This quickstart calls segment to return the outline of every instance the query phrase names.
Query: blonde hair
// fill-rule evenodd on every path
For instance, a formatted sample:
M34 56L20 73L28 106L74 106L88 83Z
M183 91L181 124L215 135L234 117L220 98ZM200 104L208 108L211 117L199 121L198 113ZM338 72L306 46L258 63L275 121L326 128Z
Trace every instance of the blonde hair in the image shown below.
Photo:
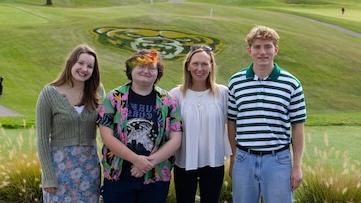
M191 60L193 56L197 53L204 52L210 56L211 70L206 80L206 87L210 89L210 90L213 95L217 95L218 94L218 90L216 86L216 64L214 54L210 48L204 48L207 46L196 46L200 48L193 50L191 49L186 56L186 57L183 64L183 82L180 86L181 91L184 96L186 92L186 91L191 88L193 82L192 81L192 77L190 71L188 71L188 67Z
M265 40L272 40L275 47L278 47L278 42L280 38L277 32L273 29L272 28L260 25L255 25L257 26L253 27L247 35L245 39L245 40L249 47L251 47L254 41L258 39Z

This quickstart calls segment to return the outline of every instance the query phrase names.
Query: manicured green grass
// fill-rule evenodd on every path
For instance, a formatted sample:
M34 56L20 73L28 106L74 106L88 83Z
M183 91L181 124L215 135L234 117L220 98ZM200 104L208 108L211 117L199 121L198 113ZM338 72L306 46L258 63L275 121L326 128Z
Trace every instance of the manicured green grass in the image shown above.
M342 15L340 6L333 6L335 5L330 6L326 6L322 5L324 6L301 6L285 8L285 10L288 10L303 13L308 13L314 15L320 15L331 18L337 18L341 20L342 19L350 21L354 21L355 23L360 22L361 22L361 18L360 7L352 8L354 7L345 8L346 11L344 15Z
M295 15L303 16L309 18L341 26L350 30L361 33L361 8L360 1L354 0L320 0L322 1L314 0L290 0L286 1L278 0L242 0L234 1L212 0L191 0L197 2L204 2L244 7L258 8L262 9L271 10L279 12L289 13ZM341 9L343 6L345 9L345 14L342 16Z
M275 5L281 5L283 9L295 10L300 14L302 8L276 1L269 1L264 10L265 1L256 1L252 4L248 1L239 1L248 3L246 7L237 7L225 1L223 5L204 3L189 3L176 4L164 2L151 4L146 1L134 1L141 4L128 4L124 1L75 1L54 1L54 7L44 7L41 1L30 0L0 1L0 35L2 46L0 46L0 73L4 78L4 94L0 100L2 104L25 115L26 120L33 121L37 97L43 86L53 80L63 66L65 58L72 48L82 42L96 48L99 55L102 81L107 90L127 82L123 70L123 62L132 53L117 48L101 44L92 30L97 27L110 26L176 30L219 38L223 43L223 48L216 56L218 67L218 82L225 84L231 75L248 64L250 60L245 50L244 36L254 24L263 24L273 27L281 34L280 51L277 61L280 65L298 77L303 83L309 115L308 125L361 125L361 89L360 74L361 60L360 56L361 40L336 30L313 22L293 14L266 10ZM182 60L166 60L165 74L159 84L168 90L181 82ZM317 13L324 13L325 18L331 19L330 10L315 8ZM347 20L351 25L360 26L358 21ZM213 9L213 17L208 15ZM213 1L214 4L222 1ZM309 5L310 10L315 9ZM333 1L333 5L339 6Z
M65 0L67 1L61 0L52 0L53 4L52 7L101 7L122 6L132 5L145 4L150 4L152 0L103 0L99 1L95 0ZM1 0L1 2L6 3L17 3L30 5L43 6L45 5L46 0ZM168 0L153 0L153 3L161 2L165 2Z
M346 11L344 15L341 15L341 6L336 6L333 5L329 6L308 6L286 7L276 7L278 8L271 7L267 9L275 11L283 12L298 15L328 23L341 26L342 27L356 32L361 33L361 7L357 6L353 7L353 6L346 7Z

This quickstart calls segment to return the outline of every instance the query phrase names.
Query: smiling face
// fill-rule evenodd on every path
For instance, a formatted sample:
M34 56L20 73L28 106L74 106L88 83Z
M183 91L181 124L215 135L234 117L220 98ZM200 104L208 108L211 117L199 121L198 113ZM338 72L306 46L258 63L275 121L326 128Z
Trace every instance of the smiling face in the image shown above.
M155 64L145 64L141 65L138 65L134 67L131 73L132 81L135 84L143 86L153 86L157 79L158 73L157 65Z
M95 57L91 55L86 53L81 53L83 54L80 54L75 64L72 66L71 71L72 79L74 83L77 82L84 82L89 79L92 75L94 68L95 61Z
M200 51L202 52L195 53L190 60L188 64L187 70L190 72L192 79L191 79L193 84L197 84L196 83L200 84L204 83L205 86L206 84L207 78L208 78L211 71L212 64L211 63L211 56L204 51Z
M275 46L272 40L267 40L258 39L254 40L250 47L246 48L253 61L254 65L254 67L267 68L271 68L273 67L274 59L278 52L278 47Z

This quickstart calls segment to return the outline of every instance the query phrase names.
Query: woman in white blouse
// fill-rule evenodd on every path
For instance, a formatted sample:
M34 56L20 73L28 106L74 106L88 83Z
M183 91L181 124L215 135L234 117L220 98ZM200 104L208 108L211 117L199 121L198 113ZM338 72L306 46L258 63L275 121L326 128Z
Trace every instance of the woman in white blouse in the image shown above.
M184 76L183 84L171 90L170 93L177 98L178 103L181 108L181 115L183 122L183 132L181 148L176 152L175 159L174 179L175 183L176 197L178 203L188 203L195 202L195 196L199 182L201 203L218 203L224 175L224 158L231 154L230 146L227 136L225 127L227 115L227 100L228 90L226 86L220 85L215 83L216 65L213 52L210 47L202 45L194 45L190 49L184 62Z

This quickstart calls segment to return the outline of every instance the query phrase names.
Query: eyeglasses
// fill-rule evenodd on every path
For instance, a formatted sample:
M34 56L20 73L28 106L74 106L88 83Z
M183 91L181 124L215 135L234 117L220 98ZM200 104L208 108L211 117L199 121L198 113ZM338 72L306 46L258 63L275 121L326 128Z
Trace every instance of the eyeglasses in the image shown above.
M148 72L150 72L154 73L158 71L158 68L153 66L154 65L141 65L137 66L138 70L142 71L142 72L146 70L148 70Z
M214 50L210 47L206 45L193 45L191 46L189 51L192 52L196 51L197 50L202 50L209 54Z

